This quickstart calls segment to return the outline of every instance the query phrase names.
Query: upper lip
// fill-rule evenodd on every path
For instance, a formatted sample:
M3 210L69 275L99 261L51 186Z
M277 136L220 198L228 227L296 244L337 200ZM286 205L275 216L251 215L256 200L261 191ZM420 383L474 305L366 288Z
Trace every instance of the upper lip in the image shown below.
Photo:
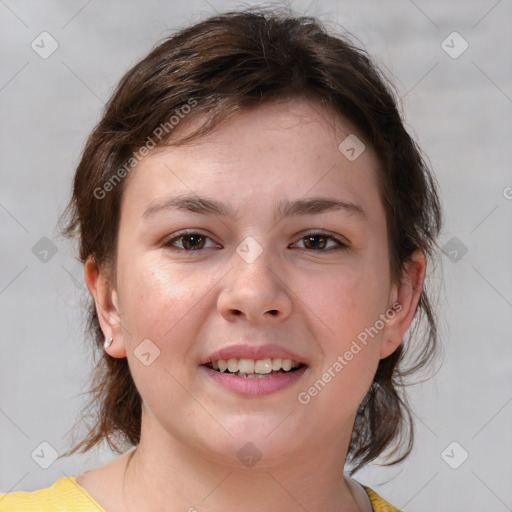
M205 358L201 363L202 365L219 360L227 360L232 358L260 360L270 358L277 358L288 359L299 363L306 364L305 359L297 354L276 344L253 345L245 344L239 344L225 347L214 352Z

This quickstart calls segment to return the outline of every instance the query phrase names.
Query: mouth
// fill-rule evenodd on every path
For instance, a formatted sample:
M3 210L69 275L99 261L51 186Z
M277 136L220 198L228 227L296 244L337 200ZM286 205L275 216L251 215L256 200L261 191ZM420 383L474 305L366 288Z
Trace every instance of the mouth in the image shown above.
M206 363L204 366L216 372L228 374L238 377L248 379L258 379L271 378L281 374L292 373L306 366L302 363L291 359L275 358L254 359L242 358L231 358L229 359L220 359Z
M211 354L200 363L200 368L205 376L212 382L231 393L239 396L254 397L269 395L295 386L308 370L306 359L284 347L276 344L257 345L253 344L244 344L225 347Z

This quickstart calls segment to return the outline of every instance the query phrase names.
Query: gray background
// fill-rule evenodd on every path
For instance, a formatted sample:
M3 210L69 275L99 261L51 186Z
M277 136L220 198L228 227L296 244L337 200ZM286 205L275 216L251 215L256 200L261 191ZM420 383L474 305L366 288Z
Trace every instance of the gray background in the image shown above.
M319 16L333 26L339 23L352 32L393 78L402 97L407 124L428 155L440 182L447 223L440 242L456 252L441 258L443 272L430 280L444 289L439 304L445 359L436 377L409 390L416 412L417 437L414 452L403 464L388 468L373 465L356 476L404 511L512 511L512 343L512 291L511 266L512 174L510 170L512 138L511 0L450 1L390 0L291 2L297 12ZM81 265L74 260L74 246L57 236L56 219L69 197L71 180L87 135L99 119L101 108L123 73L171 30L240 3L234 2L179 1L171 2L30 1L0 0L0 32L1 170L0 219L2 230L2 256L0 272L0 301L2 324L2 348L0 364L0 491L30 490L51 485L55 480L109 460L112 456L107 450L58 460L43 470L30 455L52 452L40 442L48 442L59 454L69 448L69 432L85 399L78 394L86 390L92 362L88 346L84 341L81 305L86 290ZM30 47L42 31L48 31L60 46L45 60ZM448 56L441 43L455 30L470 44L459 58ZM44 236L52 241L58 252L44 256ZM447 39L452 52L461 49L462 40ZM464 449L470 456L456 469L463 457ZM445 450L454 440L458 445Z

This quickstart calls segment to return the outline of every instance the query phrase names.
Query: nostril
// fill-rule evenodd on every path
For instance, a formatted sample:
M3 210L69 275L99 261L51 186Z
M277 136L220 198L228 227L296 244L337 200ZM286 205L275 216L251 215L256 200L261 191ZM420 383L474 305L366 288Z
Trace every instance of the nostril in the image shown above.
M233 315L238 316L239 316L243 313L239 310L234 309L232 310L231 310ZM271 314L273 316L277 316L278 314L278 310L269 310L267 313Z

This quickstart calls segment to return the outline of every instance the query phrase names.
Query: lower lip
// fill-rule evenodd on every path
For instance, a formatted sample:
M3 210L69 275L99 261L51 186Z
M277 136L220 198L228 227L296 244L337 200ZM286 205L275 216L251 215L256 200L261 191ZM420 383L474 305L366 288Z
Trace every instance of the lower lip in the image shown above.
M206 366L199 366L211 378L226 389L237 394L247 396L262 396L271 394L279 391L291 386L300 379L308 367L304 366L294 371L288 372L283 372L270 377L260 378L247 378L241 377L227 373L223 373L214 370Z

